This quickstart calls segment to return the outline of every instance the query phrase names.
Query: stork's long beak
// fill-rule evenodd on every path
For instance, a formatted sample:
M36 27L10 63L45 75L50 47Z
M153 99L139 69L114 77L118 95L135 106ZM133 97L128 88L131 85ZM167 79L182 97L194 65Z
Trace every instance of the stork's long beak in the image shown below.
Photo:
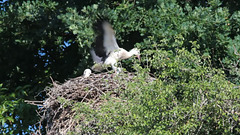
M137 57L139 60L140 62L141 60L140 55L137 55Z

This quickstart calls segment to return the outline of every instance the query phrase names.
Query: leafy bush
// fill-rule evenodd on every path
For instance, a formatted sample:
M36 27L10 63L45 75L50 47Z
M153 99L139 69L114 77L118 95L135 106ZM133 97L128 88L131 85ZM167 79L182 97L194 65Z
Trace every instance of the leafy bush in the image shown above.
M109 100L100 106L100 110L91 109L88 104L79 103L75 105L75 110L79 110L76 117L77 120L82 120L83 116L86 122L96 122L95 126L91 127L81 122L79 128L87 133L93 134L102 133L125 134L239 134L239 113L240 107L239 103L240 93L239 88L235 88L233 83L228 81L222 70L216 69L209 66L210 62L207 57L202 56L198 54L196 41L192 43L194 47L190 52L183 48L178 48L174 51L167 51L162 49L150 50L146 50L143 54L149 54L151 57L144 59L149 62L149 67L142 68L139 64L135 64L134 67L138 73L133 82L129 82L126 90L121 91L120 99L110 98L104 97ZM148 79L146 75L152 66L156 71L158 78L152 82L147 81ZM164 44L157 44L156 47L160 46L164 46ZM205 58L205 62L201 60Z

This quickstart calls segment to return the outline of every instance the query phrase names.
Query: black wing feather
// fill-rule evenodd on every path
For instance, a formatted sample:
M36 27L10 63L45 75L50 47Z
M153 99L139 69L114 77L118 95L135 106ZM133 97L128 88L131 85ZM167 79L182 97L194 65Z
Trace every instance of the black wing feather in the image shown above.
M102 60L104 60L107 56L105 48L103 44L104 36L103 23L107 21L105 20L109 20L108 19L102 16L98 15L97 16L97 20L93 25L93 29L94 31L97 35L95 41L92 45L92 47L94 50L97 56L102 57Z

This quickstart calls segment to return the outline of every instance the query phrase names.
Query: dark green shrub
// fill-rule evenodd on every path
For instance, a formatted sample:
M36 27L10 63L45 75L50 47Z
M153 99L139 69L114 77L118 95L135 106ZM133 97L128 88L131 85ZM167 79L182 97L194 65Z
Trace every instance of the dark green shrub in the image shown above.
M235 85L228 81L223 71L209 66L210 62L207 57L199 55L196 42L192 42L193 46L196 46L190 52L183 48L178 48L173 51L168 51L161 49L151 50L147 50L143 53L150 55L152 57L145 57L149 67L142 68L139 64L135 64L134 67L138 73L133 82L129 82L127 89L121 91L120 99L109 98L108 102L102 104L99 110L88 108L89 104L80 104L75 108L82 111L77 114L76 118L82 119L81 115L83 115L87 118L86 122L94 121L96 125L90 128L81 124L80 128L88 133L138 134L239 134L239 103L240 93L239 88L235 88ZM148 77L147 75L150 67L152 67L158 71L156 71L157 79L151 82L148 81ZM176 43L180 45L181 38L177 38ZM160 46L164 46L164 44L156 44L156 47ZM201 60L205 58L205 62Z

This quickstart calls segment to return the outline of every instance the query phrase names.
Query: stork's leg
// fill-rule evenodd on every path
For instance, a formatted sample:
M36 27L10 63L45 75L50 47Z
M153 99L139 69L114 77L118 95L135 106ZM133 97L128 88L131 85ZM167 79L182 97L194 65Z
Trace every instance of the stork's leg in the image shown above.
M116 74L120 74L118 73L122 72L122 69L119 67L117 67L115 71L116 71Z
M114 65L117 63L113 63L115 64L111 64L112 68L114 71L114 72L111 77L112 77L119 73L118 70L120 69Z
M112 77L118 75L121 71L122 73L122 69L118 67L114 67L116 68L113 68L114 72L111 76Z
M114 75L115 77L116 69L116 68L113 63L112 65L111 63L112 68L114 71L114 72L111 76L112 79Z

